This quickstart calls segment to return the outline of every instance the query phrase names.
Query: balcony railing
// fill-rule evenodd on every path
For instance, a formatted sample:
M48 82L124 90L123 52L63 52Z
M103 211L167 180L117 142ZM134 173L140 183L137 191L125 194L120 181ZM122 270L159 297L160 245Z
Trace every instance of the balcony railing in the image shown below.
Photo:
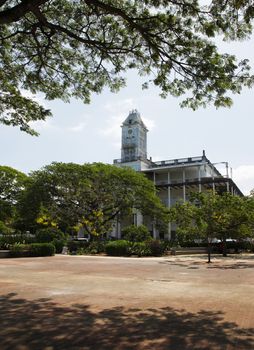
M201 156L196 156L198 157L181 158L179 159L165 160L161 161L153 162L154 165L159 166L166 166L171 165L184 164L200 162L201 162L205 159Z

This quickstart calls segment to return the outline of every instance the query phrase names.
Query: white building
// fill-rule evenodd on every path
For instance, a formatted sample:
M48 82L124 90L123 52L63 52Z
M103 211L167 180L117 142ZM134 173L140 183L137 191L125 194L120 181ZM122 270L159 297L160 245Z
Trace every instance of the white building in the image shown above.
M122 140L121 159L114 160L115 166L127 166L146 174L149 179L153 181L158 190L158 194L162 202L168 207L172 206L178 201L187 201L191 192L211 190L221 193L227 191L237 195L243 195L230 176L229 171L229 167L227 162L221 162L225 167L225 175L222 175L215 166L215 164L211 163L206 156L204 150L201 156L189 157L178 159L164 160L153 162L151 158L147 160L147 134L148 130L144 124L137 110L132 110L122 125ZM174 225L169 225L167 236L163 237L161 233L156 231L155 227L151 227L151 223L146 223L155 238L167 238L169 239L174 235L175 229ZM143 220L141 215L137 213L134 219L136 224L141 224ZM115 229L115 235L120 238L120 225L118 224Z

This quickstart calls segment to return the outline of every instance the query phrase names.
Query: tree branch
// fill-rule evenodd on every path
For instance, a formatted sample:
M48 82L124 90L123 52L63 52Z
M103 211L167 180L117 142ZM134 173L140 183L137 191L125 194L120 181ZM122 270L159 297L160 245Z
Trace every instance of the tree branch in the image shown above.
M44 4L50 0L23 0L22 2L17 5L13 7L0 12L0 25L14 23L12 22L16 22L22 18L26 13L31 12L37 8L41 5Z

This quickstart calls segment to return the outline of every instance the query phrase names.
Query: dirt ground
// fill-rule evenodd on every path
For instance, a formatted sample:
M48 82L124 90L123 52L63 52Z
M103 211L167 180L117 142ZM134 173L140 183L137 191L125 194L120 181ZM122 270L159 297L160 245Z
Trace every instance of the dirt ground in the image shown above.
M75 256L59 256L38 258L0 259L0 350L41 350L75 349L121 350L141 349L170 350L234 350L254 350L254 255L246 255L226 258L216 257L211 264L206 264L206 256L184 256L153 258L126 258Z

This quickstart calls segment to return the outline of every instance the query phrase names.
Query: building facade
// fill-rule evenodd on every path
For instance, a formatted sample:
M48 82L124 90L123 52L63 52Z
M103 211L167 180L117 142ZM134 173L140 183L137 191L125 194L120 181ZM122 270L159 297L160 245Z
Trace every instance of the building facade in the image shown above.
M178 159L163 160L155 162L147 158L147 134L148 130L143 122L139 113L137 110L132 110L122 125L122 140L121 159L114 160L114 165L122 167L130 167L137 171L145 173L148 178L153 181L158 191L158 195L164 205L170 207L179 201L183 202L188 201L190 193L211 190L221 193L226 191L236 195L243 195L232 179L229 173L229 167L227 162L213 163L206 157L205 151L203 151L201 156L189 157ZM154 238L161 238L170 239L175 233L175 229L174 225L169 224L168 230L167 234L158 232L151 222L145 222L140 213L135 213L133 223L139 225L143 223L147 225ZM123 222L115 225L114 235L120 237L121 226L127 224ZM215 165L222 164L225 166L225 173L223 176Z

